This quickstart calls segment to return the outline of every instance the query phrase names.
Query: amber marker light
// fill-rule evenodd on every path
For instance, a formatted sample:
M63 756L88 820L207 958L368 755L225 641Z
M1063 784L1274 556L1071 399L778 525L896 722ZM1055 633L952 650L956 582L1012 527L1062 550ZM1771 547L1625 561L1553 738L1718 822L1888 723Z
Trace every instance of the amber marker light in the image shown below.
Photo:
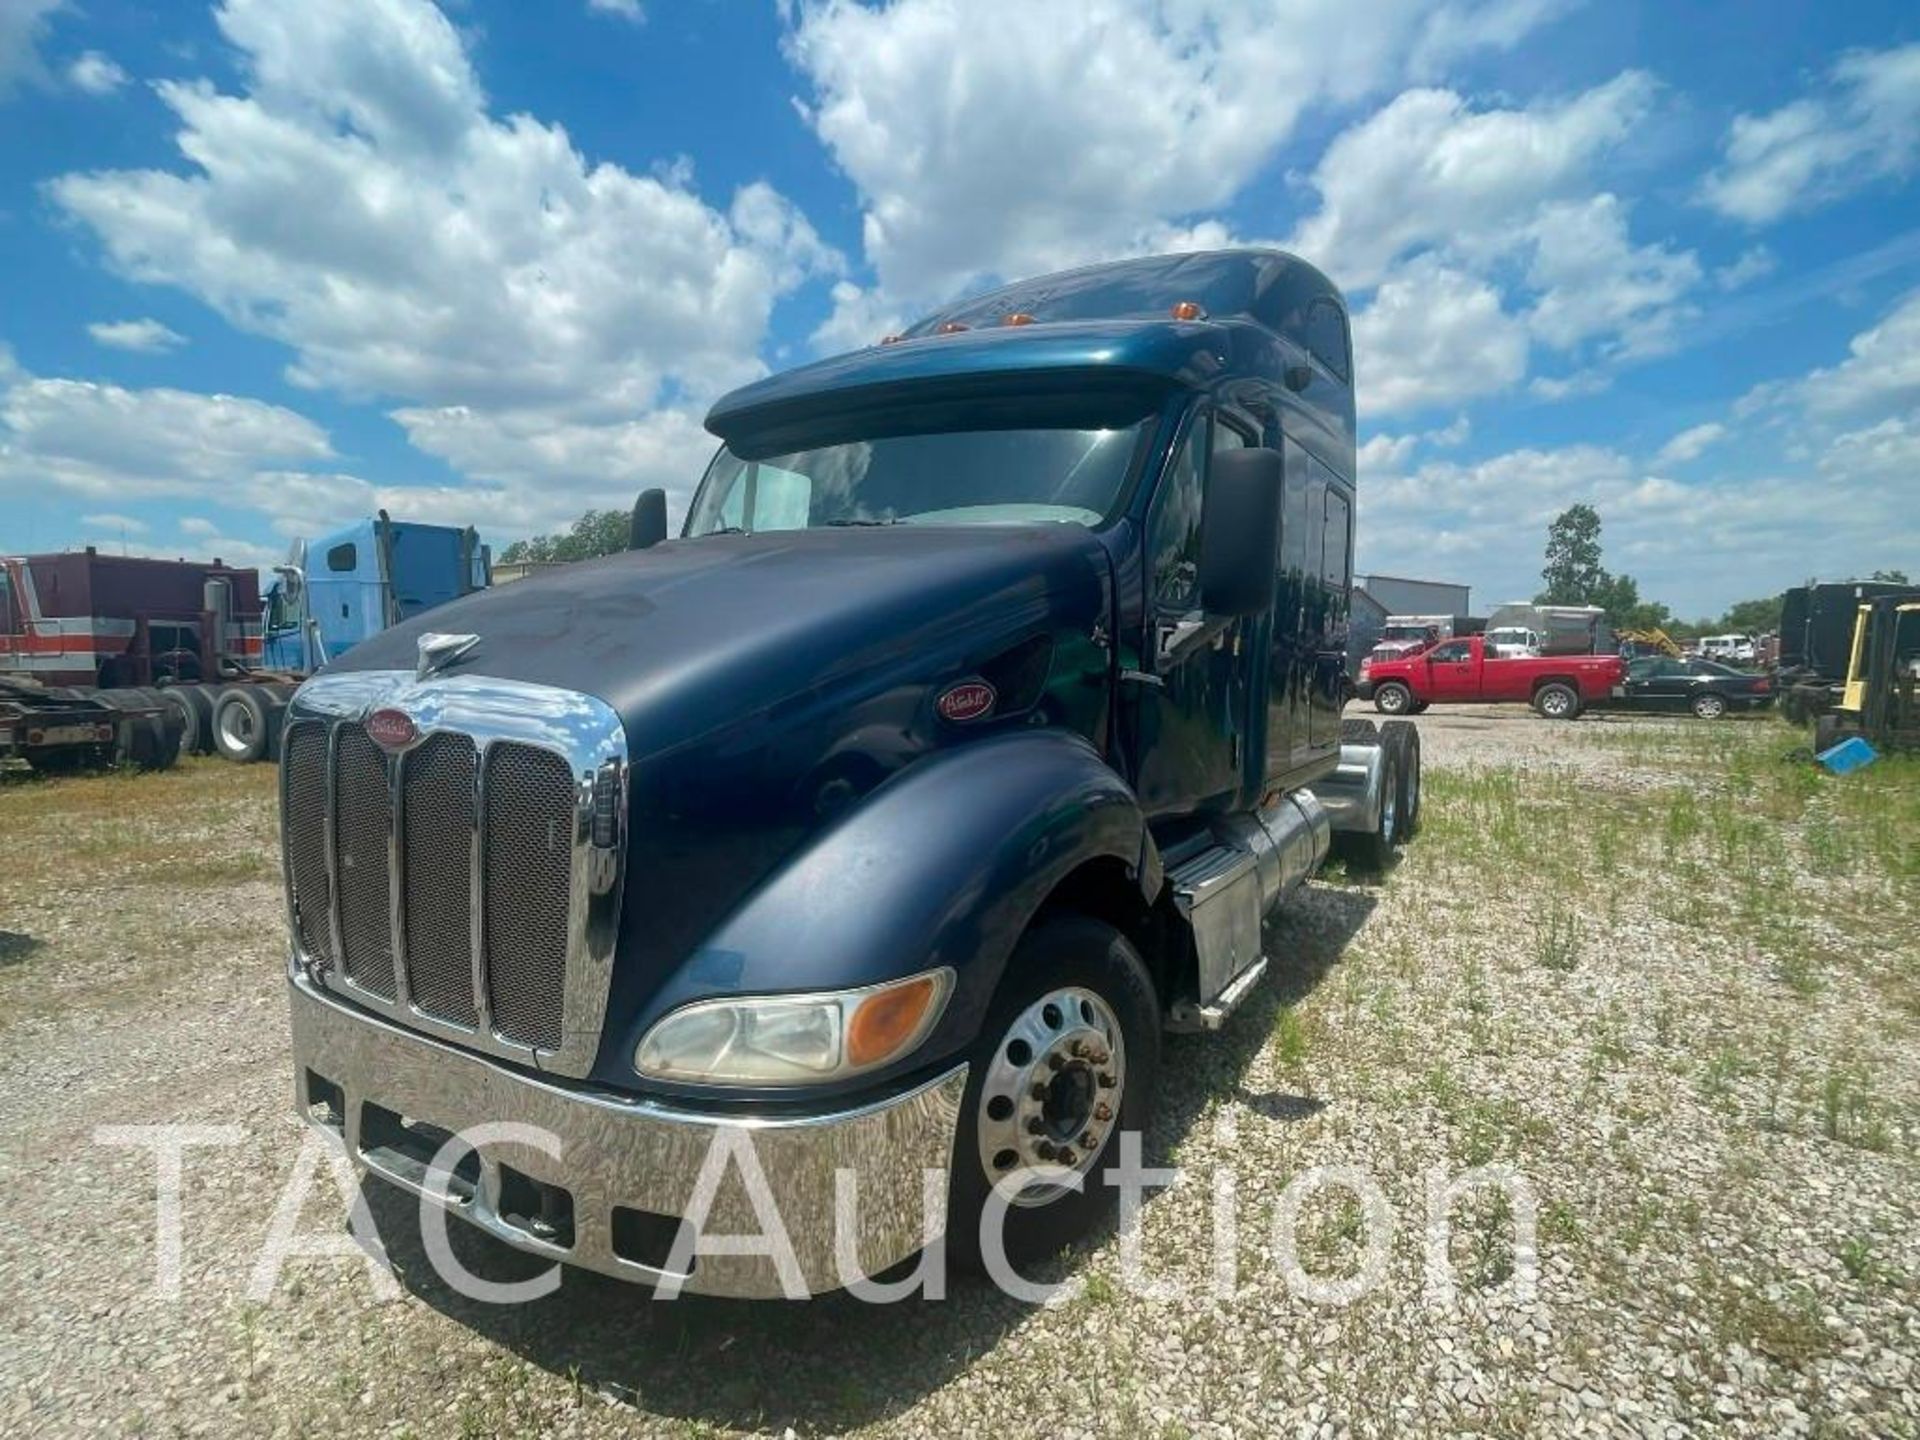
M1016 326L1027 325L1035 323L1035 316L1025 312L1015 312L1006 316L1002 323L1007 326Z
M950 320L941 324L938 328L938 334L951 334L963 332L969 329L969 326L962 322Z
M1206 312L1198 303L1189 300L1176 303L1171 309L1172 318L1181 321L1197 321L1205 318Z
M863 1069L878 1065L903 1052L922 1039L936 1016L945 991L948 972L941 970L874 991L860 1002L848 1022L845 1045L845 1061L849 1069Z

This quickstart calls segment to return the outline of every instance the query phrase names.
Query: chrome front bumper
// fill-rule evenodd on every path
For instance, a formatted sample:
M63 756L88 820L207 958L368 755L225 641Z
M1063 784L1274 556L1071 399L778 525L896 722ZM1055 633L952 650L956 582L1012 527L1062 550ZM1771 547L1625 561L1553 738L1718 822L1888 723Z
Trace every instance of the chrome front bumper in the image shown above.
M764 1255L701 1255L686 1275L617 1252L615 1209L639 1213L654 1235L678 1227L714 1140L745 1135L765 1176L809 1293L829 1292L846 1284L835 1261L835 1175L841 1169L856 1175L858 1206L851 1228L861 1272L871 1276L919 1251L926 1240L923 1170L948 1168L967 1071L964 1064L911 1091L856 1109L812 1115L730 1119L550 1083L340 1004L295 975L289 984L297 1103L302 1118L342 1136L354 1163L416 1194L427 1196L425 1167L410 1150L433 1150L432 1136L494 1122L511 1122L545 1131L558 1143L560 1159L522 1143L483 1146L477 1185L458 1186L446 1209L518 1249L622 1278L716 1295L766 1299L784 1294L774 1262ZM503 1166L509 1185L559 1188L571 1202L569 1244L543 1237L503 1194ZM758 1235L765 1231L731 1160L701 1227L708 1235ZM392 1144L399 1118L428 1138L419 1144ZM932 1226L944 1232L944 1209Z

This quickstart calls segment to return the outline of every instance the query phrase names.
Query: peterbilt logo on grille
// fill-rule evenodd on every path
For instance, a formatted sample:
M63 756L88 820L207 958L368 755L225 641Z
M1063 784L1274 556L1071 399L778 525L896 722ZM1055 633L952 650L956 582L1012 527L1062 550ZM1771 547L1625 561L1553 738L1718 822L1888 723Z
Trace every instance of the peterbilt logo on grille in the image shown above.
M942 693L936 701L936 710L941 717L951 722L964 723L980 719L991 713L997 701L997 692L991 684L982 679L973 679L955 684Z
M368 737L384 749L394 752L405 749L419 740L419 732L413 719L404 712L393 708L381 708L373 711L366 717L365 728Z

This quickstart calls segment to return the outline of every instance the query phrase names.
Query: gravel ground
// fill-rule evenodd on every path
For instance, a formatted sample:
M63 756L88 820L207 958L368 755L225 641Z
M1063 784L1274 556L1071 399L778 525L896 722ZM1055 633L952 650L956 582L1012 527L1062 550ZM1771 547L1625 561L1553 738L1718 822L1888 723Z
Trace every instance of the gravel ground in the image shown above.
M505 1310L453 1295L427 1268L409 1206L376 1184L365 1192L401 1283L384 1299L364 1262L340 1256L291 1261L267 1299L249 1298L255 1262L303 1143L290 1112L270 773L193 761L170 776L0 784L0 1144L0 1423L12 1434L794 1434L1222 1436L1291 1434L1920 1435L1920 954L1916 954L1920 768L1895 766L1846 792L1779 758L1793 737L1768 721L1704 727L1608 716L1557 726L1516 711L1464 709L1420 717L1430 772L1426 829L1384 883L1316 882L1268 931L1275 976L1219 1037L1169 1039L1148 1158L1184 1175L1145 1205L1139 1232L1146 1273L1178 1294L1134 1294L1112 1232L1052 1267L1074 1291L1038 1308L957 1279L947 1301L878 1309L840 1298L800 1306L656 1301L616 1282L573 1274L551 1298ZM187 1156L180 1295L156 1297L153 1159L93 1140L98 1125L230 1126L232 1144ZM1428 1181L1506 1165L1516 1182L1474 1191L1451 1208L1451 1296L1430 1283ZM300 1217L303 1235L339 1236L345 1204L323 1175ZM457 1248L475 1268L509 1278L536 1268L456 1228ZM1310 1176L1316 1166L1353 1166L1375 1190L1376 1213ZM1378 1281L1344 1304L1324 1292L1360 1270L1372 1243L1382 1256ZM1299 1201L1288 1257L1271 1218L1284 1197ZM1531 1209L1538 1268L1513 1237Z

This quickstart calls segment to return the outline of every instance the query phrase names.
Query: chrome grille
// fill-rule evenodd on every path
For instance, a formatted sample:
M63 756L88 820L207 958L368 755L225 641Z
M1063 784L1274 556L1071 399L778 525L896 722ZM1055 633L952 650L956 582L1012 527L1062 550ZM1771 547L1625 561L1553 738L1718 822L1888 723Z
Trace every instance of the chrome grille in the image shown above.
M420 683L408 672L328 672L304 684L290 706L283 747L283 828L289 909L298 962L321 986L344 991L358 1004L409 1027L567 1076L585 1076L595 1060L610 984L624 865L626 736L616 714L601 701L575 692L482 677L437 677ZM362 720L372 709L400 703L425 737L395 758L372 743ZM592 795L611 779L616 829L596 849Z
M285 848L286 870L296 936L303 949L327 967L336 963L331 936L331 891L327 874L326 796L328 728L318 722L290 726L283 735L282 804L286 819Z
M577 798L573 778L560 756L525 745L505 743L490 748L486 761L487 816L485 831L486 912L484 930L493 1019L499 1034L539 1048L557 1048L562 1039L560 998L566 979L566 920L570 898L569 881L577 822Z
M478 1025L472 957L472 847L474 831L475 744L469 736L444 732L431 736L404 757L402 788L405 964L412 1001L423 1013L464 1027Z
M392 823L390 783L386 756L359 725L342 725L336 737L335 782L335 871L343 968L353 984L388 999L396 997L389 886Z

